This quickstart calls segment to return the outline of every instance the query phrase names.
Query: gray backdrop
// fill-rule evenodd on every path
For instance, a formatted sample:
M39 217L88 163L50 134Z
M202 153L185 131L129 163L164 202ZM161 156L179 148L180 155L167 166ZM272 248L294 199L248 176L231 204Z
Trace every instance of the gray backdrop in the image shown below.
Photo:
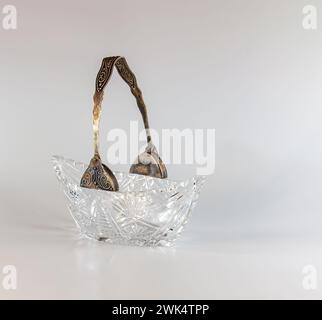
M1 223L24 227L32 224L52 228L71 223L64 199L51 167L50 159L52 154L58 154L82 161L88 161L92 151L90 119L94 81L102 57L117 54L125 55L138 78L148 104L152 126L158 130L165 128L216 128L216 172L207 181L190 226L190 234L199 225L216 234L226 232L250 237L269 233L274 235L311 233L318 234L321 229L322 152L321 147L322 53L321 30L304 30L302 9L305 4L313 4L322 10L320 1L287 0L164 1L141 0L137 1L62 1L12 0L18 11L18 29L13 31L0 30L0 96L1 106L0 129L1 163L0 203ZM104 104L102 147L106 150L108 144L104 141L108 128L128 128L130 120L138 117L137 109L127 87L118 77L114 76ZM194 173L194 166L170 166L170 175L188 175ZM126 171L127 166L112 167Z

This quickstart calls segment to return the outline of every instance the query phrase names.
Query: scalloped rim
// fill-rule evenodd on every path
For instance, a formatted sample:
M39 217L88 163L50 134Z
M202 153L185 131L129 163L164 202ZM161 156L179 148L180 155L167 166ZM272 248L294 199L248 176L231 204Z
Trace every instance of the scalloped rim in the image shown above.
M166 178L161 180L166 180L170 182L170 183L181 184L188 184L194 180L198 182L202 185L205 181L207 176L205 175L195 175L183 180L175 180ZM73 162L75 165L79 165L84 167L84 171L87 166L85 163L68 158L62 157L64 156L53 155L51 159L54 164L55 164L61 161ZM132 193L130 194L137 193L144 193L154 191L166 190L162 188L163 189L152 189L141 191L116 191L116 193L127 194ZM131 176L136 176L136 174L129 173L117 171L113 171L114 174L127 174ZM94 190L105 193L107 192L111 192L115 193L115 191ZM148 176L144 176L145 178L150 179L158 179L159 181L159 178L150 177Z

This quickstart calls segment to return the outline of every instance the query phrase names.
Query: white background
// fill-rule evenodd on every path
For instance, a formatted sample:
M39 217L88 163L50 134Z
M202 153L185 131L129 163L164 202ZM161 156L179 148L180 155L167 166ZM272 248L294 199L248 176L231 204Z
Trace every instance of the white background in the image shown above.
M295 0L155 1L148 0L130 1L25 1L11 0L18 10L18 29L13 31L0 30L0 144L1 148L0 187L0 267L13 263L18 269L18 289L13 291L0 290L0 298L308 298L322 298L320 275L322 271L321 230L322 150L321 146L322 56L321 29L304 31L302 8L309 3L322 12L320 0ZM164 128L216 128L216 173L208 179L195 212L177 247L169 249L130 248L97 244L79 239L50 163L51 154L58 154L84 162L90 159L92 150L91 131L91 113L94 82L102 57L119 54L125 56L137 76L149 109L151 125L157 130ZM137 109L126 85L116 75L112 80L104 104L102 139L110 128L129 128L129 121L138 118ZM313 264L317 271L317 290L308 291L302 287L303 266ZM169 166L170 176L186 176L194 173L195 166ZM108 145L103 139L102 148L107 149ZM9 3L0 0L0 7ZM112 168L126 170L128 166Z

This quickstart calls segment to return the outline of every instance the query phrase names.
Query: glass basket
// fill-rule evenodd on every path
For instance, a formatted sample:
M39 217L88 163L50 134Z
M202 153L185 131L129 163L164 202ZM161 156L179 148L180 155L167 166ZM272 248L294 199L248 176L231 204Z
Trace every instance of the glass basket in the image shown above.
M54 169L68 202L68 208L82 235L89 238L116 244L143 246L171 246L181 233L191 213L197 202L201 188L205 180L205 176L196 176L184 181L174 181L167 179L160 179L142 175L118 172L114 172L119 184L119 191L107 191L84 188L80 186L79 181L88 165L58 156L53 156L53 163Z

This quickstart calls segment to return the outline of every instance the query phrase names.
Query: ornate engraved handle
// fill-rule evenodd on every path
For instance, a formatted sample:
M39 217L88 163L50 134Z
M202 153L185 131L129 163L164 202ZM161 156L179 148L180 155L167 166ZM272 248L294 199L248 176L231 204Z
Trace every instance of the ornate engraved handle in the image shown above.
M93 117L94 151L94 156L82 177L80 185L86 188L107 190L110 191L117 191L119 188L117 180L112 171L107 166L102 163L99 152L99 129L104 89L110 79L115 65L121 77L128 85L136 100L139 109L142 116L147 137L147 147L145 152L138 156L137 160L130 168L131 173L147 175L154 177L163 178L167 178L167 171L165 166L152 143L146 107L142 95L141 91L137 84L136 78L130 69L124 57L118 56L104 58L96 79L94 98Z
M111 56L103 59L102 64L97 76L96 81L96 88L94 96L93 120L94 142L94 150L95 154L98 154L99 136L99 126L101 111L101 106L103 99L104 92L103 94L104 89L111 77L113 70L114 64L116 67L118 72L122 78L128 85L130 87L131 91L135 98L139 109L143 119L144 125L146 131L148 147L151 142L151 137L148 118L146 107L143 98L142 93L139 87L138 88L136 77L130 69L127 63L125 58L120 56Z

